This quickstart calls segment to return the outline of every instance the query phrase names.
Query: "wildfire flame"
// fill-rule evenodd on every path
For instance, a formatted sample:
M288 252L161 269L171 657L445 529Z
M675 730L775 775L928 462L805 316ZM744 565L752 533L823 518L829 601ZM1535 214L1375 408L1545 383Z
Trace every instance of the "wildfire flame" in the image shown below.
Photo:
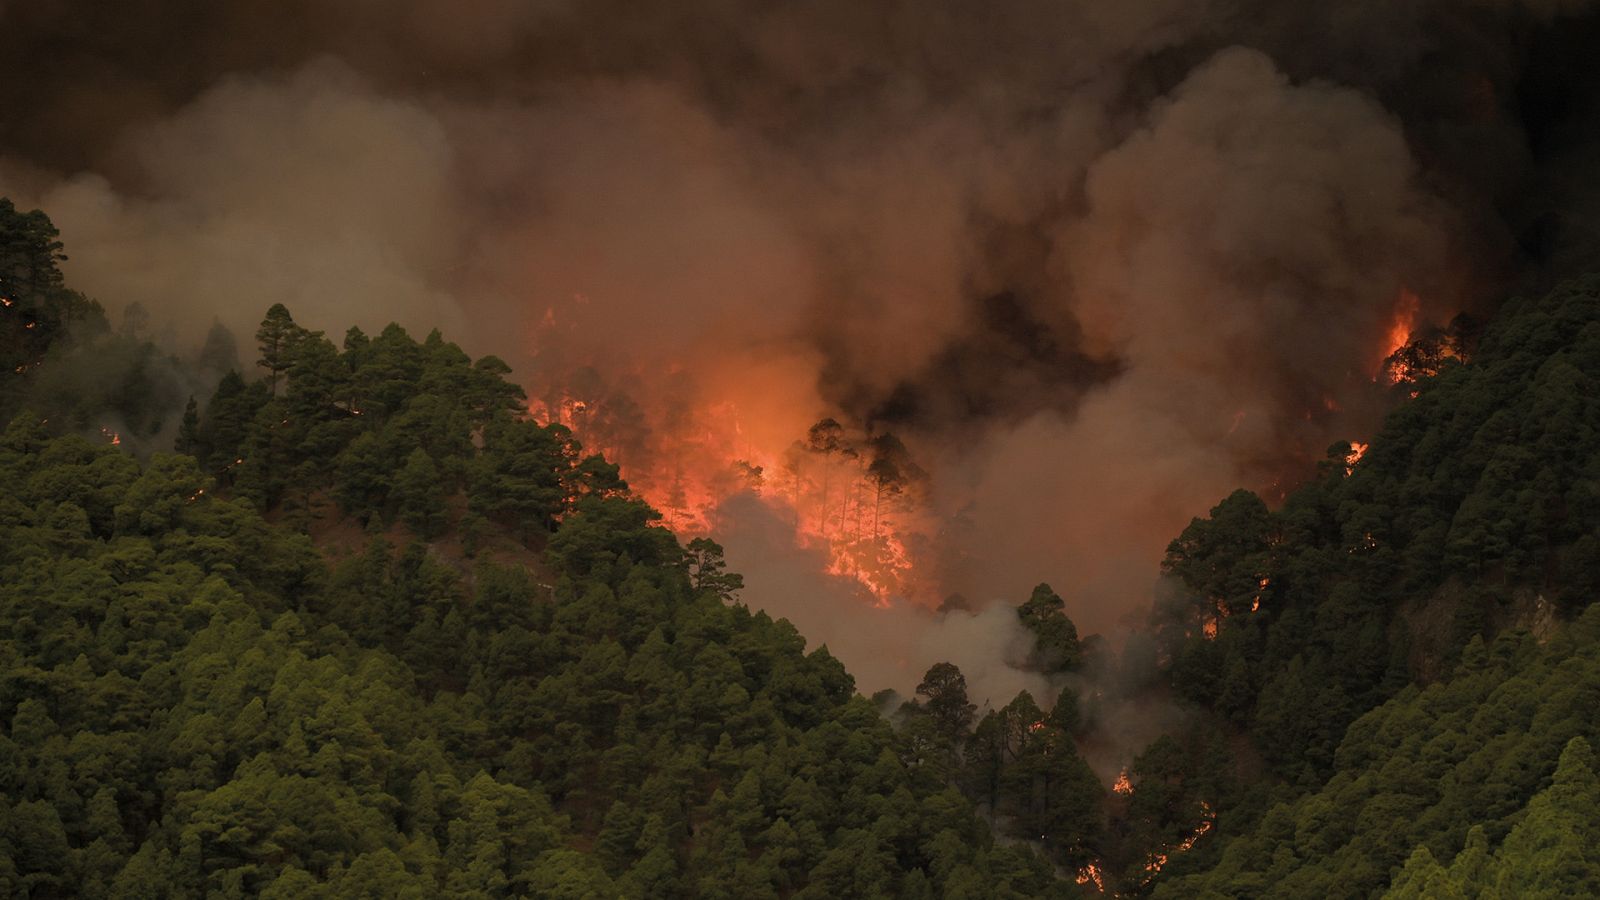
M1386 332L1381 360L1389 357L1406 345L1415 327L1421 304L1420 297L1409 289L1402 289L1396 300L1390 324ZM1397 377L1391 372L1391 384Z
M1113 792L1120 795L1132 795L1133 788L1128 771L1125 767L1121 771L1112 786Z
M1224 598L1214 597L1210 601L1210 614L1206 615L1202 621L1202 637L1207 640L1214 640L1219 634L1221 621L1239 612L1243 605L1237 606ZM1249 613L1260 611L1264 595L1271 586L1271 577L1261 574L1258 578L1258 590L1250 599Z
M1454 329L1417 329L1417 311L1420 305L1415 295L1403 292L1396 308L1395 317L1386 336L1387 353L1374 380L1381 380L1388 385L1413 384L1425 378L1439 374L1446 362L1452 360L1463 361L1467 350L1462 333ZM1414 388L1407 393L1413 399L1420 395Z
M1077 884L1082 885L1093 883L1096 890L1102 893L1105 891L1103 873L1098 862L1090 862L1077 871L1075 878Z
M101 434L106 437L110 445L116 446L121 444L120 434L102 426L100 429Z
M1370 444L1366 442L1351 441L1349 445L1350 449L1344 458L1345 475L1349 476L1358 462L1364 457L1369 448Z
M1169 849L1152 852L1148 857L1144 868L1147 874L1145 881L1146 884L1169 862L1172 855L1192 849L1201 837L1210 832L1214 826L1216 815L1207 802L1200 801L1202 818L1193 831Z
M635 493L663 514L665 525L686 537L713 534L722 502L740 493L754 494L794 526L796 545L825 552L827 573L859 582L879 606L915 591L914 565L905 530L917 511L902 484L885 475L866 442L849 440L835 422L820 440L813 434L774 439L775 427L751 428L739 403L725 400L697 407L686 405L650 415L627 401L584 398L565 393L530 406L535 418L569 427L587 452L600 452L613 462Z

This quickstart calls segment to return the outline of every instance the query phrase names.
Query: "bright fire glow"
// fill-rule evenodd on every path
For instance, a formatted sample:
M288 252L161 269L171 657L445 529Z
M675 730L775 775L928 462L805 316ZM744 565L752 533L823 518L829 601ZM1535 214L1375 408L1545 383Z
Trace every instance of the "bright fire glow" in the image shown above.
M1120 795L1131 795L1133 791L1133 787L1126 767L1119 774L1112 786L1113 792Z
M1396 300L1390 324L1385 335L1385 341L1381 359L1386 359L1406 345L1416 325L1421 303L1418 295L1408 289L1402 289Z
M1097 891L1104 893L1104 877L1099 864L1095 862L1090 862L1077 871L1075 882L1080 885L1092 883Z
M1201 837L1211 831L1215 823L1215 813L1205 801L1200 801L1202 819L1191 833L1170 848L1153 852L1147 857L1145 870L1148 874L1146 881L1160 871L1170 861L1171 855L1191 850Z
M809 433L795 416L769 411L769 404L742 398L705 397L703 387L693 402L652 402L647 410L619 392L584 398L569 390L530 407L536 419L568 426L587 452L599 452L616 464L632 490L663 515L663 523L684 538L714 534L722 502L740 493L753 494L794 526L796 545L826 552L828 573L858 582L882 606L895 597L912 597L918 587L906 538L919 511L911 481L878 464L868 437L848 434L842 427ZM750 416L751 410L774 419L765 421Z
M1370 443L1353 441L1349 443L1350 449L1344 459L1346 477L1350 475L1356 465L1365 455L1369 449Z

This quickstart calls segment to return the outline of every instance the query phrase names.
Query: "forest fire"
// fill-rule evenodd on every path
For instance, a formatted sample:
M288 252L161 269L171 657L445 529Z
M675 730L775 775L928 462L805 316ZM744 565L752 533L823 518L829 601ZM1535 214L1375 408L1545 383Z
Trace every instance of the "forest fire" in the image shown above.
M1222 620L1226 619L1239 612L1243 605L1234 605L1220 598L1214 598L1211 604L1211 612L1202 619L1201 635L1206 641L1215 640L1219 634ZM1261 609L1263 598L1271 586L1270 576L1263 575L1258 578L1258 590L1250 599L1249 612L1254 613Z
M1168 849L1154 851L1147 858L1144 868L1147 875L1145 883L1149 882L1170 860L1173 855L1191 850L1202 836L1210 832L1215 825L1216 815L1208 803L1200 801L1202 818L1193 831Z
M823 550L828 556L827 573L858 582L881 605L917 590L913 558L906 541L909 525L918 513L917 495L924 477L899 441L889 434L855 434L828 417L797 434L782 422L754 422L747 418L747 406L728 399L642 403L620 390L590 383L591 396L581 398L565 391L529 409L537 419L569 427L587 452L599 452L617 465L631 489L662 514L664 524L686 538L715 534L721 503L738 494L756 495L794 526L796 546Z
M1386 360L1404 347L1410 339L1416 325L1421 303L1419 295L1407 289L1402 289L1395 303L1391 321L1385 336L1385 341L1380 360ZM1391 371L1390 384L1397 380Z
M1353 473L1354 468L1364 456L1371 445L1367 442L1351 441L1349 445L1349 451L1344 458L1345 475L1348 476Z
M1123 768L1120 772L1112 787L1114 793L1125 796L1132 794L1133 788L1127 768Z
M1097 891L1104 893L1105 889L1103 873L1099 864L1091 861L1077 871L1075 878L1075 882L1080 885L1086 885L1092 883Z

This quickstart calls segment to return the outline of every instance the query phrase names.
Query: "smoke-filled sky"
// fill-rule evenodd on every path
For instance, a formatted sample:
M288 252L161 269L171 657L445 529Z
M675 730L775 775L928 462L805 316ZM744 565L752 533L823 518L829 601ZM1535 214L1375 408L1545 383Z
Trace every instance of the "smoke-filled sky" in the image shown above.
M193 342L216 320L245 335L275 301L311 328L437 327L475 354L501 354L534 386L580 364L633 379L641 405L686 401L735 402L754 441L781 447L825 414L860 432L893 430L929 474L940 590L1015 605L1040 580L1054 584L1085 631L1105 630L1145 602L1163 546L1185 523L1238 485L1266 488L1339 438L1363 436L1379 405L1372 384L1403 290L1436 322L1599 259L1591 215L1600 209L1600 16L1583 0L1361 0L1345 3L1192 0L822 3L445 0L131 0L119 3L0 0L8 76L0 85L0 192L51 214L68 244L70 281L114 310L138 301L161 328ZM920 665L957 630L847 621L802 594L764 531L731 526L725 542L761 606L763 576L787 586L767 595L816 641L877 632ZM845 657L868 687L907 682L864 649ZM986 638L954 637L969 649L1008 641L999 625Z

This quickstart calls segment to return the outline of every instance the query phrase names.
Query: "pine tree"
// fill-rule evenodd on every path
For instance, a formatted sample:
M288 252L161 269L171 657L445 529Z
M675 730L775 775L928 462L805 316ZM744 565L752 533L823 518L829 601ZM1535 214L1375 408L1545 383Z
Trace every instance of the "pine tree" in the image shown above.
M412 452L396 477L394 491L402 520L422 538L431 539L442 531L446 523L446 507L441 493L438 467L424 450L418 448Z
M177 453L200 457L199 418L197 404L192 394L186 404L175 443L174 448Z
M256 334L260 355L256 365L268 370L271 393L276 397L279 377L293 362L293 349L303 331L293 320L284 304L278 303L269 308Z

